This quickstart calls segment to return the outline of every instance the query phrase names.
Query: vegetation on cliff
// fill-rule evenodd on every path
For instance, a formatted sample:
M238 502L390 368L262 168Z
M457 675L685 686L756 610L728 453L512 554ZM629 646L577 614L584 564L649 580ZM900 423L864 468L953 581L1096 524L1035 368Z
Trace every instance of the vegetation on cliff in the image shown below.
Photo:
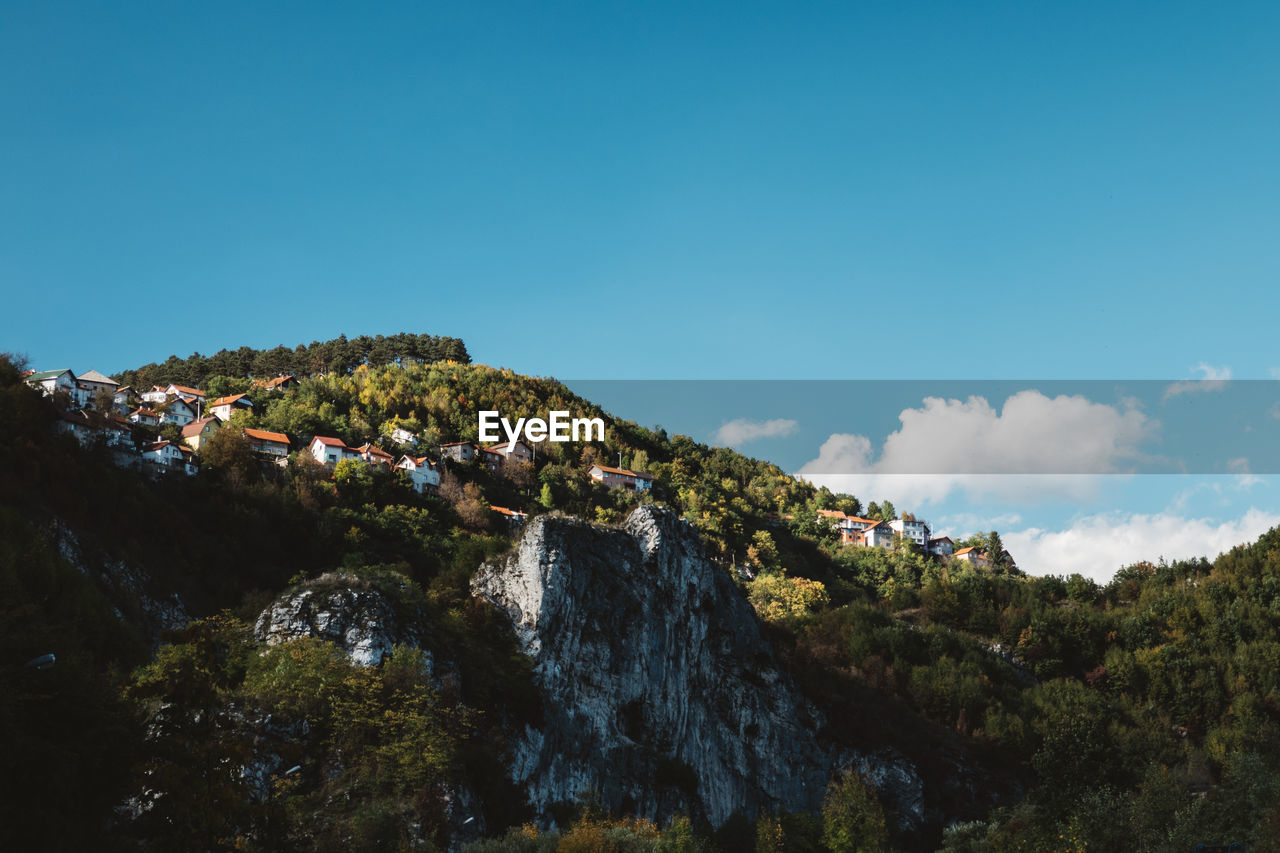
M6 848L367 849L442 843L461 789L481 800L494 849L636 849L608 839L629 833L655 849L864 849L867 844L954 850L1188 850L1198 842L1266 844L1280 834L1280 536L1277 530L1215 559L1128 566L1108 584L943 563L903 546L889 551L842 547L817 510L861 506L858 498L819 490L766 462L610 417L557 382L475 365L456 349L362 355L311 366L223 361L148 366L123 377L140 385L176 381L230 393L250 389L248 373L300 372L296 390L253 392L254 409L233 422L287 433L299 449L315 434L385 444L396 427L418 434L429 455L437 442L474 439L478 409L543 414L554 407L608 420L603 444L540 444L534 465L496 474L479 465L452 465L440 497L419 496L387 470L358 465L336 477L297 453L285 468L260 464L239 447L211 457L199 476L152 479L112 466L109 454L54 433L55 405L24 386L12 360L0 361L0 655L0 736L15 784L0 806L0 840ZM768 815L712 827L653 828L584 810L556 834L504 830L534 819L505 785L501 751L506 727L538 720L526 664L502 620L467 591L470 575L484 559L510 547L510 529L488 504L616 522L636 500L665 502L696 526L714 558L757 579L741 579L786 667L827 718L826 738L854 749L898 748L927 770L931 755L954 755L983 768L990 790L930 792L935 807L962 820L903 835L864 783L840 781L827 815ZM377 668L354 668L320 640L263 648L246 627L280 592L337 570L373 579L421 613L425 652L457 666L457 683L426 678L418 650L402 649ZM655 478L651 495L606 489L585 476L590 462L618 460ZM147 602L176 594L196 621L157 638L140 627ZM276 735L279 761L252 778L230 771ZM139 586L110 582L123 565L138 570ZM58 664L45 672L22 664L53 651ZM877 842L876 810L890 823ZM78 557L60 545L70 531Z

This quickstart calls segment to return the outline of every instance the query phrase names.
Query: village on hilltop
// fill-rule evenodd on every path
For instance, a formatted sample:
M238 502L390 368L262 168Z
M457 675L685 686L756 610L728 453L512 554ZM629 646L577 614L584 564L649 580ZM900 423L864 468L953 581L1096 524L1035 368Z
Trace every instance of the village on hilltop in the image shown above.
M27 373L26 384L62 401L64 408L57 428L74 436L82 445L107 447L117 465L138 468L154 475L176 473L192 476L199 472L201 447L215 432L231 422L236 412L252 412L254 404L247 393L224 396L208 401L205 391L177 384L157 385L143 392L123 385L93 369L78 375L67 369ZM521 441L484 445L469 441L455 441L436 445L436 459L421 453L419 436L400 427L391 431L388 442L396 446L398 455L368 442L354 448L338 437L315 435L305 444L296 443L287 434L238 426L253 454L267 464L285 465L295 449L330 470L345 460L392 470L417 494L437 495L446 465L478 463L491 474L501 476L513 465L533 465L536 451ZM923 554L989 568L996 561L976 546L957 549L950 536L932 537L928 523L905 513L901 518L886 520L862 517L824 508L817 513L838 534L841 545L890 549L899 541L913 542ZM652 488L653 478L647 473L595 463L586 468L589 479L606 487L645 493ZM299 386L295 376L284 374L267 379L254 379L251 391L287 392ZM517 527L528 518L526 511L490 505L490 509ZM156 431L170 423L180 430L181 443L159 438ZM1003 565L1014 566L1012 556L1006 550L1000 555Z
M25 384L61 401L63 410L56 428L75 437L84 446L105 446L118 466L137 468L153 475L180 473L191 477L199 472L201 446L240 411L252 412L254 404L247 393L225 396L209 401L205 391L177 384L157 385L144 391L125 386L93 369L78 375L69 369L27 372ZM489 473L501 476L510 464L533 464L535 451L520 441L485 446L465 440L438 445L436 459L420 454L418 435L398 427L388 437L400 450L399 457L371 443L352 448L338 437L315 435L304 445L297 445L287 434L238 426L252 452L267 464L285 465L295 448L330 470L346 459L398 472L408 486L421 495L436 495L440 486L442 468L450 462L463 465L477 459ZM594 463L587 468L587 476L606 487L645 492L652 487L652 477L646 473ZM264 392L287 392L297 387L298 379L285 374L268 379L254 379L252 389ZM489 508L515 526L527 520L527 512L493 505ZM181 442L160 439L156 432L170 423L180 430Z

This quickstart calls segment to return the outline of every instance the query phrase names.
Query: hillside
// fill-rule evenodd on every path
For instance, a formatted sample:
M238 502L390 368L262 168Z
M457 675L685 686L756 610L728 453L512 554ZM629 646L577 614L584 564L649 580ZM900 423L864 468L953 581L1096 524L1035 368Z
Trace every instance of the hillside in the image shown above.
M474 849L857 849L1043 850L1177 850L1238 839L1259 850L1280 834L1280 630L1280 531L1210 561L1130 566L1105 585L930 558L907 542L888 548L843 546L824 512L862 513L860 498L817 490L765 462L616 419L557 383L446 356L365 349L358 358L316 366L229 360L153 365L115 377L139 385L198 384L212 396L246 394L253 403L216 432L192 477L119 468L111 451L57 432L63 401L28 388L11 361L0 362L0 494L3 684L0 727L18 789L3 801L0 846L15 849L428 849L472 841ZM475 440L480 409L537 414L559 409L606 419L604 442L540 443L531 463L443 462L438 494L420 494L386 465L318 465L306 452L314 436L438 460L440 444ZM502 571L554 563L572 566L557 628L533 647ZM662 580L651 585L609 574L632 553L638 508L668 515L669 555L650 565ZM286 434L292 454L284 465L263 463L232 426ZM587 475L596 463L649 474L651 491L609 488ZM799 759L829 787L806 798L785 793L786 763ZM616 730L631 757L616 786L572 784L600 778ZM599 736L569 746L574 706L565 696L587 699ZM701 724L657 706L707 691ZM251 377L296 371L296 387L266 390ZM721 657L695 655L710 634L732 637ZM730 732L725 708L757 708ZM650 681L670 661L673 696ZM552 690L545 663L554 646L561 682ZM58 663L45 671L22 663L52 651ZM528 514L522 530L490 505ZM417 437L417 450L393 442L397 429ZM660 745L663 731L680 731L683 744Z

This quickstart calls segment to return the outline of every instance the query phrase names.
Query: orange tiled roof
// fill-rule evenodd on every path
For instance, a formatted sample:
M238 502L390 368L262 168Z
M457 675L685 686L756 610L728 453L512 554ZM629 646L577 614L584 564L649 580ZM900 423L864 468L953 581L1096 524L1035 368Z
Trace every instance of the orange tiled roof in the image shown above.
M652 479L651 475L632 471L627 469L616 468L595 463L592 467L597 468L605 472L625 476L636 477L646 479Z
M284 444L290 444L288 436L286 434L250 428L244 428L243 432L249 438L264 441L269 441Z

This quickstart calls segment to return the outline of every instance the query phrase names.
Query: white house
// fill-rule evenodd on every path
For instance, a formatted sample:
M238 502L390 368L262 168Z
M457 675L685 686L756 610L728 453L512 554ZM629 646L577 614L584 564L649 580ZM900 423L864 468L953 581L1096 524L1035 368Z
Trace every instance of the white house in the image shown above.
M888 522L891 528L904 539L912 541L923 550L927 550L930 537L930 531L926 522L920 520L899 518Z
M930 554L943 557L950 557L954 552L954 544L953 540L945 536L930 539L928 549Z
M28 386L41 391L46 397L59 392L65 393L75 401L78 395L77 377L70 369L60 369L29 374L24 380Z
M323 436L315 436L308 447L308 451L316 461L331 467L343 459L359 458L359 451L355 448L348 447L341 439Z
M166 386L155 385L149 390L142 393L141 396L142 401L153 403L162 403L166 401L168 397Z
M174 444L168 441L159 441L144 447L142 454L145 460L165 470L181 471L189 475L196 474L196 468L193 451L189 448Z
M438 489L440 482L440 476L439 467L433 463L426 457L416 457L405 455L396 464L394 468L407 472L409 479L414 490L420 493L434 494Z
M587 473L594 480L612 488L623 488L635 491L646 491L651 488L653 479L650 475L625 469L593 464Z
M245 394L220 397L208 406L208 412L223 422L229 421L235 411L251 411L253 404L247 398Z
M131 413L127 419L132 423L150 426L158 426L159 422L159 414L152 409L144 406L139 408Z
M113 391L113 405L117 412L123 415L127 415L137 401L137 398L133 390L130 386L122 386Z
M394 443L411 447L416 447L418 443L418 437L413 433L400 427L396 427L390 434L390 440Z
M181 397L175 397L169 402L158 407L157 412L160 424L173 423L179 426L185 426L197 419L197 409L195 404Z
M165 389L166 396L173 396L181 398L190 402L197 402L203 405L206 399L206 395L204 391L190 387L174 384L169 384Z
M290 447L290 440L286 434L249 428L244 428L243 433L248 440L252 451L258 454L280 460L287 458Z

